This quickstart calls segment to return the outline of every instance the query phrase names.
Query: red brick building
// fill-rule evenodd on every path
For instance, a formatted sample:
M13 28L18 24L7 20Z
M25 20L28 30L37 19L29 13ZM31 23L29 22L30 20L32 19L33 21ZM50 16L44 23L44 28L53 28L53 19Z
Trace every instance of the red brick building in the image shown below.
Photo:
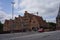
M34 15L30 13L29 14L26 10L23 17L19 15L19 17L15 17L15 19L13 20L5 20L4 27L3 26L3 31L13 31L11 30L16 31L26 30L29 31L27 30L32 31L34 28L36 30L41 27L47 27L47 24L45 20L42 20L44 19L40 16Z

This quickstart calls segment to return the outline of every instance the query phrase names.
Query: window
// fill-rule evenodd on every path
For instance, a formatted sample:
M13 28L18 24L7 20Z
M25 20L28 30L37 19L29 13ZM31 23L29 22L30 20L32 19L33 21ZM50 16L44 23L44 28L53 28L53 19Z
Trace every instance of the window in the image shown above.
M16 25L14 23L10 25L13 27L11 28L15 28Z
M32 22L35 23L35 21Z

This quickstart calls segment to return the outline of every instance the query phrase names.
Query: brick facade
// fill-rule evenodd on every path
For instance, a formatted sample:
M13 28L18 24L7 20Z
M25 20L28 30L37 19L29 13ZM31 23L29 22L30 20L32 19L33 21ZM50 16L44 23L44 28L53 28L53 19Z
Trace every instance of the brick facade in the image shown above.
M9 31L14 30L15 32L15 30L19 31L24 29L32 31L34 27L36 29L37 29L41 27L41 26L44 27L46 26L47 28L47 24L46 21L44 21L42 17L35 15L32 14L27 12L26 10L23 17L19 15L19 17L15 17L15 19L13 20L5 20L4 27L3 26L3 31Z

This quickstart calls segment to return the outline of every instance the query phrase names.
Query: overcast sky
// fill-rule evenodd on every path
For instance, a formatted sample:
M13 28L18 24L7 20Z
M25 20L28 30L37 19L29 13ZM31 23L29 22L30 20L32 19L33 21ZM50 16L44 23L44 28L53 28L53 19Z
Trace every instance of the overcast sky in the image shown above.
M24 12L24 11L28 11L30 13L35 13L35 16L37 11L39 13L38 16L42 16L44 20L46 20L48 22L56 22L55 19L56 21L56 17L58 13L59 4L60 0L0 0L0 21L4 22L5 19L11 19L12 9L11 2L14 1L15 2L14 7L14 17L19 15L23 16Z

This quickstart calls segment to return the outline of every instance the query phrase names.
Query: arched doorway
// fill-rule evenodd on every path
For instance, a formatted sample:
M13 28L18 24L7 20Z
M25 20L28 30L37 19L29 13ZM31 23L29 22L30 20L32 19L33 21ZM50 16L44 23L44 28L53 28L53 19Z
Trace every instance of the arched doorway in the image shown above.
M33 32L34 31L37 31L37 27L32 27Z

